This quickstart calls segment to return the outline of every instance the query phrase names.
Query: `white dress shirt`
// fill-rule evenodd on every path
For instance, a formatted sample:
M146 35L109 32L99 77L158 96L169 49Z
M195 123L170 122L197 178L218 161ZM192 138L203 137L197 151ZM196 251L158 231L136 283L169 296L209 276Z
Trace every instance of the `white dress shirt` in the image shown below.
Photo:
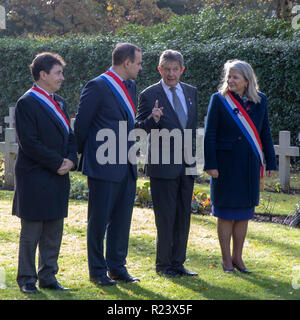
M182 87L181 87L180 83L177 83L176 88L176 93L180 100L184 110L187 116L187 109L186 100L183 91ZM175 110L173 103L173 99L171 89L170 91L170 86L166 85L164 81L162 79L162 86L174 110Z

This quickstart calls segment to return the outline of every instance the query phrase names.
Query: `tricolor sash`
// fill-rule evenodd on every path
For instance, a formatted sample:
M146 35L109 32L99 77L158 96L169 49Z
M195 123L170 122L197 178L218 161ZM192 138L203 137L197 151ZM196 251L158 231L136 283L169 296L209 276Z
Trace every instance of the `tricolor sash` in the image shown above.
M68 135L70 126L69 122L66 116L58 105L46 92L39 88L35 86L34 86L25 93L25 94L29 94L41 103L58 121L62 126L66 132Z
M109 71L108 71L99 76L109 85L109 86L121 103L123 107L129 116L130 120L131 120L133 125L134 125L136 112L133 101L132 100L125 85L124 84L113 72Z
M254 124L251 119L247 113L241 105L233 96L229 91L225 96L225 99L219 92L218 94L221 100L229 113L244 135L248 141L255 155L260 162L262 169L263 167L264 159L261 141L257 130Z

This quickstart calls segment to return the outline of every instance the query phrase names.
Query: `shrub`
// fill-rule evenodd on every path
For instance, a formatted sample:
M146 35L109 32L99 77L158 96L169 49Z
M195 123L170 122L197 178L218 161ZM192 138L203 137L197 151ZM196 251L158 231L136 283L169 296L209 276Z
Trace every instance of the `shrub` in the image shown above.
M70 175L70 182L71 184L70 189L70 193L69 198L75 200L88 200L88 192L89 194L88 188L86 182L84 182L72 175Z
M278 130L291 130L292 145L299 145L297 138L300 120L300 96L299 92L300 76L300 31L294 31L288 23L277 19L265 19L257 13L251 12L241 16L235 15L233 11L223 10L216 12L209 9L203 9L199 15L181 16L172 17L167 23L157 25L147 28L141 26L131 25L120 30L116 35L80 36L75 36L47 38L35 37L13 39L9 38L0 38L0 51L1 61L0 70L1 78L6 80L0 82L0 118L3 122L4 116L8 114L8 107L14 106L18 98L33 84L28 67L35 55L39 52L48 50L58 52L68 62L64 73L66 80L59 93L66 99L70 115L75 116L81 92L87 81L105 71L111 64L111 51L117 42L129 41L141 46L143 50L143 70L137 80L138 93L146 87L155 82L159 81L160 77L156 68L160 53L164 50L170 48L180 50L184 56L186 68L182 80L199 88L199 112L198 125L203 127L204 119L211 94L217 90L223 66L226 60L236 58L246 60L253 66L258 78L261 90L266 93L268 98L271 127L274 142L278 144Z

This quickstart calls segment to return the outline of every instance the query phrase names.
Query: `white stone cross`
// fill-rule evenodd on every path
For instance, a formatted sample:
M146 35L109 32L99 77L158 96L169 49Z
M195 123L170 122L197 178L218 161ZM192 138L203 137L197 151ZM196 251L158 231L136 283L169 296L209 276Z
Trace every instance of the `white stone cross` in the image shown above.
M5 157L5 171L4 176L5 180L4 187L8 189L12 189L14 186L14 167L16 156L18 152L18 145L16 142L16 133L15 128L6 128L5 131L5 140L4 142L0 142L0 152L4 153Z
M283 189L288 191L290 187L290 157L293 156L299 156L299 148L290 146L290 132L288 131L280 131L279 134L279 145L274 145L276 155L279 155L279 172L280 182L281 186Z
M4 122L8 124L9 125L8 128L15 128L15 107L9 107L9 116L5 116L4 118Z

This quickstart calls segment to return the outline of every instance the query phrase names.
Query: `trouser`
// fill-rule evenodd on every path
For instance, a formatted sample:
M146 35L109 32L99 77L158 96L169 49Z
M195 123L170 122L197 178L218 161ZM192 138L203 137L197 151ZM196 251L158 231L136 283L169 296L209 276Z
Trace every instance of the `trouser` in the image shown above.
M136 189L136 181L129 169L121 182L114 182L88 178L89 193L87 238L88 260L90 278L96 278L105 274L108 270L115 274L119 274L125 271L126 258L128 250L128 245L131 221ZM104 255L104 239L106 235L106 239L105 258Z
M194 181L193 177L182 174L175 179L166 179L150 178L151 191L155 216L155 221L157 229L156 265L156 270L157 272L172 268L182 267L185 261L187 244L190 225L191 207L191 203Z
M56 281L55 275L58 271L58 266L57 262L59 254L63 231L63 219L47 221L29 221L21 218L21 227L19 247L19 254L18 267L17 282L20 287L27 283L36 283L38 278L40 285L48 285ZM38 273L36 271L35 260L37 245L39 248Z

